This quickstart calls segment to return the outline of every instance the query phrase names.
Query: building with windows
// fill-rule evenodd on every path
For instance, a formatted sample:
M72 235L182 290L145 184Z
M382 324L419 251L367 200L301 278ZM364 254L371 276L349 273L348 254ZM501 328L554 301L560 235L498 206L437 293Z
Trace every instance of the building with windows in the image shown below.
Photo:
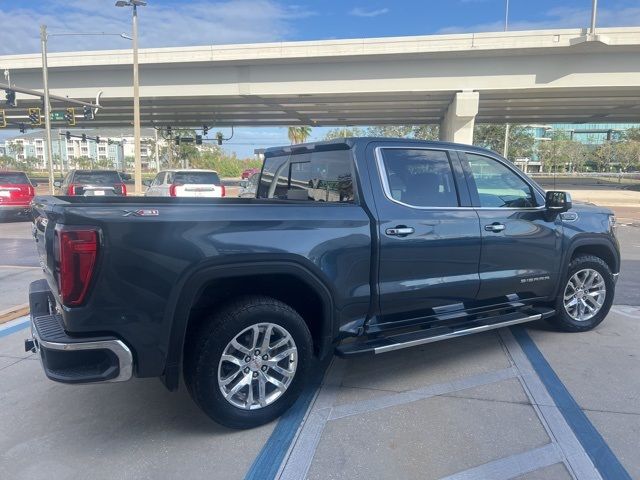
M56 130L52 131L53 156L56 169L91 168L111 168L119 170L125 169L127 161L132 160L134 156L134 140L132 132L119 129L103 129L93 130L81 129L83 130ZM23 161L29 159L34 160L29 167L37 170L44 170L48 168L44 129L7 139L4 144L5 155ZM152 143L155 133L153 129L142 129L141 144L141 157L143 169L156 167L153 155ZM67 139L65 135L67 131L72 135ZM83 134L88 138L83 142ZM97 136L100 142L94 141Z

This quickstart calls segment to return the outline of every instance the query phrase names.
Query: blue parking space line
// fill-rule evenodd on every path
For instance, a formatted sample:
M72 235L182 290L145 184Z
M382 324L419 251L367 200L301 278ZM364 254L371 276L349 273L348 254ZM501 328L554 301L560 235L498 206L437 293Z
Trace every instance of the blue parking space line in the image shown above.
M0 331L0 338L4 337L21 330L27 328L29 325L29 320L13 325L10 327L5 328L1 330Z
M561 413L604 480L631 480L631 476L620 462L601 435L582 410L526 331L523 326L515 326L510 328L514 336Z
M281 417L269 438L254 461L246 475L244 480L271 480L275 478L287 452L291 445L309 407L320 385L329 361L325 361L317 366L307 386L293 406Z

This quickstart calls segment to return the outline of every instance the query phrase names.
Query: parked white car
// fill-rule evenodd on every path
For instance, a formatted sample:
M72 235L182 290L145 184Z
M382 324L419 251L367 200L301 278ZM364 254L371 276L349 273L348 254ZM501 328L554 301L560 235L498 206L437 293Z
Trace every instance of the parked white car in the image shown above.
M168 170L159 172L154 179L148 186L144 196L198 197L204 197L219 198L225 196L225 188L222 184L217 172L210 170L202 170L190 169L188 170Z

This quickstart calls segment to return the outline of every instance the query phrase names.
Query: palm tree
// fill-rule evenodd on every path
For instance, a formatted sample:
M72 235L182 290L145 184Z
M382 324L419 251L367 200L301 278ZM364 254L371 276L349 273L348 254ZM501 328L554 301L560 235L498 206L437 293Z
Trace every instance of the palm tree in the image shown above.
M303 126L297 127L290 126L288 129L288 137L292 144L304 143L311 134L312 128L307 126Z

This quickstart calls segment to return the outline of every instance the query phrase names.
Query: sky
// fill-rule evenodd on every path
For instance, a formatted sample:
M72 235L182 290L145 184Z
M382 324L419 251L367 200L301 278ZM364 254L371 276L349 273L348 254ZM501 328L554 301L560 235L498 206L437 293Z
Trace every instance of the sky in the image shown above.
M148 5L139 9L140 48L176 46L394 36L493 31L504 30L505 0L333 0L288 2L277 0L237 0L217 1L195 0L148 0ZM39 52L39 24L47 24L49 32L98 32L117 33L130 31L130 11L114 6L116 0L0 0L0 56ZM591 0L509 0L509 30L585 27L590 24ZM598 26L640 26L640 0L599 0ZM250 155L256 146L288 143L285 128L238 128L231 144L240 156ZM51 37L48 51L82 50L128 48L130 42L116 36L94 36L90 37ZM315 129L311 139L322 137L326 129Z

